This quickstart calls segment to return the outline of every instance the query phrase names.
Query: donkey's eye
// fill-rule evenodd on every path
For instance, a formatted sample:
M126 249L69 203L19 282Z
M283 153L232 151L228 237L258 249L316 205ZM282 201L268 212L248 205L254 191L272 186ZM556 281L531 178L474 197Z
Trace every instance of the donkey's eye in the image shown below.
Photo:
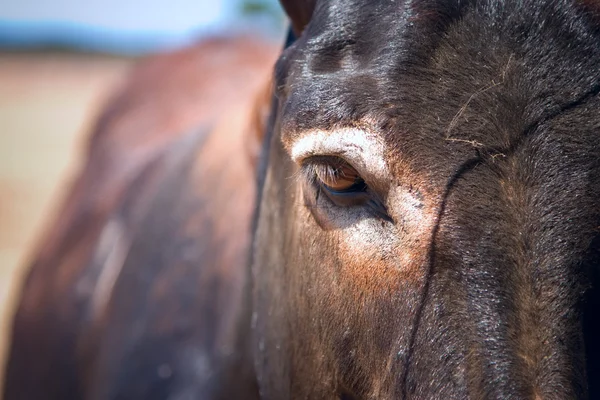
M306 188L305 195L305 201L319 221L327 219L326 211L330 205L349 209L355 207L368 210L375 217L391 221L380 196L368 186L357 170L341 157L333 156L314 156L305 160L302 164L302 170L305 175Z
M366 186L363 180L355 169L343 161L336 158L335 162L331 164L327 164L323 163L315 165L314 169L315 173L315 177L324 188L332 192L341 192L364 191Z
M332 195L340 195L365 192L367 187L364 181L356 170L345 161L338 157L316 157L307 162L309 171L316 183Z

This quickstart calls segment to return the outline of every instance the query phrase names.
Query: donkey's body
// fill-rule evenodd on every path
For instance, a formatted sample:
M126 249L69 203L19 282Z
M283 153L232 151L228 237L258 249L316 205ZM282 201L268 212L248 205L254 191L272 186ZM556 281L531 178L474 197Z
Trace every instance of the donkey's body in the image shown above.
M234 38L209 40L183 50L151 57L137 65L103 112L90 137L86 163L33 262L15 318L5 384L5 399L128 399L239 398L256 389L248 345L250 325L246 268L255 190L254 166L263 116L263 94L277 50L261 40Z
M72 398L168 398L192 394L200 398L327 399L562 399L600 398L600 329L594 316L600 301L595 291L600 260L600 7L590 0L446 1L283 0L298 39L285 50L277 63L269 127L244 136L249 119L221 126L231 135L212 135L204 142L192 135L174 144L158 162L138 178L140 190L129 191L134 202L123 201L109 209L132 210L137 227L118 280L104 296L90 332L65 324L66 336L53 336L37 354L48 368L69 338L81 340L83 354L69 347L68 382L78 389ZM44 313L32 311L60 287L74 288L75 279L59 286L46 285L33 269L16 322L17 337L9 367L8 398L38 398L39 392L27 392L27 346L39 339L31 326L44 327L70 301L50 302ZM259 138L265 133L260 159L255 203L250 199L256 188L246 138ZM82 268L77 245L65 241L68 261ZM84 356L85 374L73 373L75 355ZM100 238L93 225L71 231ZM250 211L257 207L250 257ZM48 369L34 369L34 382L42 382ZM69 275L68 262L48 271ZM51 398L67 398L64 387ZM204 183L215 190L198 192ZM217 139L232 137L233 146ZM249 268L240 260L251 257ZM217 149L229 148L235 157Z

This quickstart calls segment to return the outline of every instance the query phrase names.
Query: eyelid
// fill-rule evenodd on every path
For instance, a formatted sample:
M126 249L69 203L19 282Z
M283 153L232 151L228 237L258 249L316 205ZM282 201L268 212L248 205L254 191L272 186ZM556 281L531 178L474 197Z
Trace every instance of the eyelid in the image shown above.
M336 199L344 201L351 201L353 198L356 203L366 194L368 188L367 184L358 172L352 165L342 158L335 156L318 156L309 158L303 161L302 169L307 180L310 184L314 185L320 190L324 190L334 203ZM356 173L356 180L345 180L350 183L347 188L341 189L337 189L329 184L328 180L321 176L323 171L319 171L320 168L334 169L337 167L350 169ZM328 170L325 174L331 173Z
M303 160L300 171L305 178L306 182L320 186L334 194L337 192L336 187L336 183L348 183L348 188L351 187L350 182L356 183L356 181L365 182L357 171L356 173L357 179L353 180L341 178L336 175L338 168L342 168L346 167L354 171L356 171L351 165L344 160L336 156L315 156ZM344 192L346 190L340 190L340 192Z
M346 161L367 181L374 179L381 181L389 180L387 163L384 158L385 147L380 136L364 130L355 128L344 128L331 131L323 131L317 130L305 133L302 137L286 147L293 161L300 166L309 159L322 156L339 157Z
M352 163L346 160L343 156L337 155L315 155L304 158L301 162L301 166L309 166L324 165L328 166L332 168L339 167L346 167L354 171L360 176L358 169L354 167Z

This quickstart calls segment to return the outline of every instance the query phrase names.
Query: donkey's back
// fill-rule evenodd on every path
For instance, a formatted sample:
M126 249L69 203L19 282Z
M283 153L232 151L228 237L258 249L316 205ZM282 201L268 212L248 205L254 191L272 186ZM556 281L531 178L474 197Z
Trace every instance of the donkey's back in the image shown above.
M254 202L254 160L262 114L262 91L267 82L276 51L267 44L253 39L214 39L177 52L152 57L135 67L123 86L105 108L91 135L85 166L67 196L53 225L49 227L24 285L14 324L6 377L5 399L134 399L197 398L201 394L210 398L238 398L251 392L255 386L246 347L248 321L244 321L245 268L250 229L250 218ZM222 385L233 378L237 385Z

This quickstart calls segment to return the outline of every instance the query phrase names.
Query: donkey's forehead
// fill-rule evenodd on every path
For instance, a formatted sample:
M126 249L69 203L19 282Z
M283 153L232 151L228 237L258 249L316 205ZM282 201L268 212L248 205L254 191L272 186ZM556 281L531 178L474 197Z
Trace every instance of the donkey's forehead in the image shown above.
M282 124L285 132L294 135L315 130L329 130L351 126L363 126L366 120L376 127L397 116L398 108L407 103L414 103L415 81L423 80L422 70L426 69L435 53L440 31L460 14L457 6L443 2L427 2L428 10L423 4L413 5L403 1L373 1L335 0L318 3L310 24L297 43L282 56L277 65L278 87L283 89ZM425 92L421 86L418 91Z
M439 110L446 109L445 114L454 114L461 106L431 100L433 91L428 88L437 84L430 64L435 55L441 25L447 25L459 13L450 2L428 2L429 10L423 5L410 5L404 1L363 1L335 0L318 4L310 24L295 44L282 55L276 69L281 105L281 138L289 152L311 146L315 148L334 143L333 137L342 140L348 150L357 149L368 139L372 152L361 154L363 161L384 158L411 161L396 154L407 150L422 157L430 151L431 146L421 149L424 143L438 142L443 135L439 128L452 118L438 119ZM476 90L466 85L464 91ZM426 118L435 118L432 122L424 122Z
M569 18L552 8L553 1L516 2L482 1L385 1L331 0L318 3L310 23L300 38L279 60L276 70L280 104L280 121L284 143L298 140L305 134L316 131L335 131L341 128L371 126L392 152L412 153L416 164L428 154L433 157L444 157L460 162L466 152L474 147L489 149L494 154L516 140L526 127L534 127L553 110L558 110L568 104L563 87L569 87L569 99L580 98L590 91L590 73L598 70L590 54L597 50L580 46L565 46L563 36L576 34L588 21L590 10L574 0L572 5L577 9Z

